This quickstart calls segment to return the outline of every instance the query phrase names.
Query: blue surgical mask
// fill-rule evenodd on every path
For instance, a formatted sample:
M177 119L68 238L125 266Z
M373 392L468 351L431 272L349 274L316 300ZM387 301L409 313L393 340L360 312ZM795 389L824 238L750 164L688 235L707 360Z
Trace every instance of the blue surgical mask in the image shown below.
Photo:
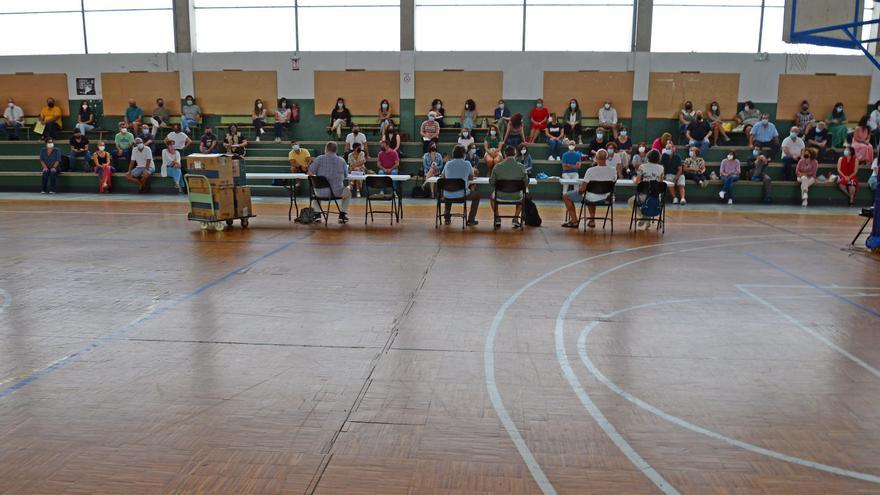
M471 155L476 154L476 148L473 148L469 149L469 152Z
M620 131L620 136L625 137L628 135L628 131L622 130L624 131Z
M790 137L792 138L796 138L798 136L797 133L793 132L790 132Z
M692 151L690 151L689 154L690 157L692 158L696 156L696 153Z
M665 149L661 152L666 155L671 155L671 153L672 153L670 149Z
M752 154L754 155L752 156L758 156L760 152L759 150L753 150Z

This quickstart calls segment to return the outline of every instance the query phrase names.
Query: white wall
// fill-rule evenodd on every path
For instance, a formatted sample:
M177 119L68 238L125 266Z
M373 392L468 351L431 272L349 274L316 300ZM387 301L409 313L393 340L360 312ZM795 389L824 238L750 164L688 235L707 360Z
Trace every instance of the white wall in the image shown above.
M510 99L532 99L541 95L543 90L543 70L578 70L635 71L634 99L646 101L648 93L648 76L651 71L741 72L739 101L750 99L757 102L776 102L778 77L782 73L830 73L873 76L869 101L880 99L880 75L866 58L857 56L810 55L802 66L784 54L775 54L760 62L752 54L640 53L558 52L323 52L300 53L300 71L291 71L290 53L272 53L137 54L0 57L0 73L30 72L41 73L68 73L70 98L78 98L75 93L75 77L95 77L98 84L96 98L101 98L100 73L137 70L158 71L180 71L181 95L193 93L192 72L202 70L240 69L277 71L279 94L294 98L312 98L314 93L313 71L318 70L371 69L401 71L401 97L412 98L414 85L412 74L418 70L462 69L469 70L502 70L504 74L503 97Z

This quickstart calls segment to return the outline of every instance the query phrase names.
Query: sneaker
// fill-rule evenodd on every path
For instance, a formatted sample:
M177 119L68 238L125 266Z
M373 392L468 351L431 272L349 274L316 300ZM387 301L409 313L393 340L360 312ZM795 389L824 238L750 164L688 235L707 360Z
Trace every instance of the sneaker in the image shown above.
M808 203L807 199L803 199L802 202L802 206L805 207L809 204Z
M734 204L733 203L733 199L731 198L730 200L729 198L727 204L730 205Z
M801 197L803 201L805 201L809 198L808 197L807 193L803 192L802 193Z
M360 191L356 191L355 196L356 198L360 198L361 196L361 195Z
M679 201L680 206L685 206L687 203L685 199L683 198Z
M346 213L341 213L340 212L338 221L340 224L344 224L348 222L348 218Z
M522 224L520 220L517 218L518 219L513 219L512 223L514 228L522 228Z
M41 194L47 194L47 191L41 191Z
M725 191L720 191L719 194L719 196L722 200L725 199Z
M258 135L255 139L256 142L260 142L260 138Z
M263 134L265 134L265 130L262 128L261 127L260 132L261 136Z
M673 204L679 204L680 202L679 197L678 199L677 197L673 199Z
M553 155L549 155L548 158L549 161L555 161L555 157Z
M48 194L52 195L57 193L53 190L48 192L50 193Z
M636 227L637 230L647 230L649 223L644 221L641 221L641 220L637 222Z
M276 142L280 142L281 140L281 139L277 137L273 140Z
M494 229L500 229L502 224L501 219L495 219L494 224Z
M476 220L471 220L473 221L467 221L466 225L469 226L475 226L479 224L480 223Z

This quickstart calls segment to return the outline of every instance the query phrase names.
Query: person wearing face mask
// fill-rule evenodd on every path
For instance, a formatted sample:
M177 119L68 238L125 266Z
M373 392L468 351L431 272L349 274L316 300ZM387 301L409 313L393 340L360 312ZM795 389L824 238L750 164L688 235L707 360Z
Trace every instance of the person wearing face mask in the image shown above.
M585 155L578 151L577 152L574 142L569 142L568 147L568 151L563 154L561 158L561 179L578 179L581 163L586 159ZM564 185L562 188L562 194L564 198L567 193L575 189L575 187L571 185Z
M705 154L708 149L710 144L709 137L711 130L710 126L703 116L702 112L698 110L695 113L695 118L688 126L686 130L686 139L687 137L689 147L699 147L701 154Z
M82 102L80 111L77 117L77 123L75 126L83 136L94 129L95 115L87 101Z
M469 127L463 127L458 136L457 143L462 146L467 147L475 142L474 138Z
M607 157L607 166L615 169L618 173L618 177L621 177L621 173L625 170L629 162L629 157L627 153L623 152L618 153L618 148L614 142L609 142L606 147Z
M666 144L662 151L660 159L660 164L664 170L665 181L673 183L673 187L669 188L669 192L673 199L673 204L686 205L684 190L685 186L685 180L682 161L680 157L675 153L675 145L671 141Z
M140 132L140 127L143 123L144 112L137 104L135 98L130 98L126 109L124 113L124 121L127 127L136 135Z
M141 138L136 138L134 147L131 153L131 158L126 176L126 179L138 185L138 193L146 192L149 188L149 182L151 177L155 170L152 153L144 144Z
M629 130L625 127L621 127L616 138L615 138L614 142L620 151L625 151L629 152L632 147L632 141L629 136Z
M607 137L605 129L599 126L596 130L596 134L594 139L588 146L588 153L590 157L595 156L598 151L604 149L611 140Z
M390 103L388 99L384 99L380 102L379 109L377 119L379 126L380 135L384 134L386 126L392 121L393 115L390 107Z
M712 129L713 139L713 146L717 146L719 136L723 137L726 143L731 141L724 128L724 123L721 116L720 107L717 101L714 101L710 103L706 116L706 118Z
M525 144L521 144L518 150L510 146L506 146L504 151L505 159L494 168L489 177L489 184L493 192L490 197L490 205L493 211L494 223L494 229L499 229L502 221L499 217L497 200L504 201L518 201L522 199L523 192L507 193L501 191L495 192L495 185L498 180L521 181L523 185L523 191L527 191L529 183L528 171L531 167L531 161ZM520 218L522 206L518 203L515 207L515 216L512 220L514 230L523 227ZM528 170L521 157L528 157Z
M53 138L47 138L44 147L41 151L39 156L42 173L42 184L41 193L55 194L56 190L57 176L61 173L60 169L61 159L61 152L55 146Z
M337 99L335 107L332 109L330 119L330 132L336 132L337 139L341 139L343 127L351 127L351 113L347 107L346 107L344 99L340 97Z
M678 118L679 122L679 133L684 135L689 125L694 121L696 117L692 101L686 101L681 111L680 109Z
M345 183L347 176L348 167L345 161L337 154L338 146L336 142L330 141L325 144L325 152L314 160L308 167L308 174L325 177L329 185L329 190L325 188L315 189L316 198L327 198L334 197L340 200L338 220L340 224L348 223L348 207L350 202L351 190ZM312 201L309 206L316 212L323 212L321 201ZM325 213L330 215L329 208Z
M505 103L503 100L499 100L498 104L494 111L494 125L497 127L499 136L504 136L506 133L506 128L511 118L511 113L509 108L507 108Z
M184 104L181 111L182 116L181 121L181 127L185 133L190 133L192 128L197 127L201 121L202 117L200 107L196 105L192 95L187 95L184 100Z
M578 228L580 223L577 209L575 205L580 205L584 199L592 203L604 201L609 196L606 194L600 194L592 193L587 191L589 181L613 182L617 180L617 172L612 168L607 166L607 154L605 149L601 149L595 156L595 164L586 171L583 178L584 180L577 189L566 193L563 197L564 204L566 208L569 221L561 225L566 228ZM596 205L587 203L589 218L595 218ZM589 220L587 224L588 228L595 228L595 220Z
M838 179L837 182L839 189L847 196L849 206L855 205L855 198L858 191L859 183L857 176L859 160L857 156L858 151L852 146L848 146L844 148L843 155L839 158L837 166Z
M475 177L475 171L472 165L464 158L468 151L463 147L459 146L455 146L452 153L453 158L446 163L441 173L441 177L449 179L462 179L465 183L465 189L456 191L440 191L441 199L470 199L470 206L468 209L468 217L466 221L466 226L477 226L479 222L476 219L479 206L480 198L479 190L470 186ZM451 212L452 204L444 201L444 224L448 226L451 222Z
M476 121L477 119L476 103L473 99L469 99L464 103L464 108L460 117L461 126L462 128L473 129L477 127Z
M166 148L162 150L162 176L172 177L178 193L182 193L181 181L183 172L180 152L176 148L172 140L166 139L165 143Z
M743 133L749 137L749 146L752 146L752 141L751 128L761 120L762 114L752 101L746 101L742 110L737 114L736 119L738 125L742 127Z
M439 140L440 132L440 126L436 120L437 114L433 111L429 111L426 120L420 125L420 133L422 140L422 147L423 153L427 153L432 143L436 144Z
M46 106L42 108L39 117L39 121L44 127L43 136L44 140L50 139L55 140L58 132L61 128L62 116L62 111L56 104L54 98L48 98Z
M847 117L844 110L844 106L842 102L837 102L834 106L826 119L827 126L828 130L832 137L831 143L833 147L838 148L845 146L846 138L848 134L847 121Z
M441 100L439 99L434 99L431 104L431 108L430 111L433 111L435 115L435 120L441 128L446 127L445 120L445 109Z
M498 127L494 125L490 125L488 133L483 143L485 162L489 171L503 159L500 152L500 146L502 142L501 136Z
M377 156L378 172L379 175L397 175L399 171L400 159L397 152L388 148L387 144L380 143L381 149Z
M872 162L874 158L874 149L871 143L871 133L868 124L868 116L862 116L853 132L851 145L855 152L855 156L859 164L868 164Z
M135 140L135 136L130 132L124 123L120 123L119 127L119 131L114 138L115 150L113 156L116 167L120 169L119 161L123 159L130 161L133 147Z
M259 142L261 137L265 132L264 127L267 122L267 111L261 99L255 99L252 114L252 124L255 130L255 141Z
M77 127L69 141L70 147L70 152L68 158L68 171L76 171L76 159L80 156L84 158L84 167L86 172L90 171L89 163L91 160L91 154L89 150L89 141L87 137L81 133Z
M158 98L156 101L156 108L152 111L151 118L151 122L153 134L158 136L159 128L166 128L170 126L171 113L169 108L165 106L164 99Z
M515 161L521 165L523 171L529 176L531 176L532 170L532 158L529 152L527 145L523 142L518 149L515 157Z
M346 154L352 150L355 143L359 143L365 153L369 156L369 152L368 148L366 135L361 132L360 127L356 122L351 127L351 132L346 136L344 144L344 150Z
M524 123L522 114L516 113L511 117L504 139L504 143L513 147L516 148L524 141Z
M651 148L662 152L670 142L673 142L671 133L664 132L661 136L655 139L652 143Z
M708 186L708 181L706 173L706 165L704 160L700 155L699 148L691 147L688 152L688 157L684 160L683 169L684 175L686 180L690 180L696 182L702 188ZM685 201L685 190L683 187L679 192L682 201Z
M629 179L633 177L637 173L639 168L644 164L647 163L647 155L649 151L648 148L644 142L640 142L635 149L635 152L627 164L620 171L620 178Z
M248 142L242 135L235 124L231 124L228 129L227 133L224 138L224 147L227 154L232 154L236 158L241 158L245 156Z
M808 192L810 187L815 183L817 178L818 164L813 155L811 149L805 149L801 159L798 163L796 169L797 181L800 185L801 190L802 206L806 207L808 204Z
M366 164L367 157L362 148L361 143L355 142L352 147L351 151L349 152L347 160L349 168L349 175L363 176L367 173ZM361 181L354 180L349 183L355 197L360 197L361 189Z
M551 116L548 119L548 124L544 132L547 138L548 150L548 160L560 160L564 144L566 134L563 125L556 119Z
M379 140L388 144L390 149L397 151L400 156L403 156L400 150L401 139L400 135L397 131L396 127L393 122L389 122L386 126L381 139Z
M753 126L750 132L750 146L757 146L761 148L767 147L771 148L771 153L770 158L777 155L780 151L779 134L774 124L769 121L769 115L765 113L762 116L760 121Z
M813 113L809 110L810 106L808 100L802 100L799 112L796 113L793 119L793 126L799 128L802 133L801 135L804 136L815 126L815 118Z
M4 110L3 116L7 137L10 140L19 140L19 136L18 132L19 128L23 126L23 120L24 114L22 108L15 104L14 99L10 97L7 102L7 106Z
M112 186L112 175L116 169L111 165L112 157L110 153L106 151L106 143L99 140L96 152L92 156L92 164L95 172L99 179L99 192L104 193L109 193Z
M783 174L784 180L794 180L795 176L794 171L795 166L801 158L802 153L807 144L799 137L800 129L796 127L791 127L789 136L784 139L782 143L782 154Z
M543 99L537 99L534 107L530 112L530 135L527 143L534 143L537 137L542 134L547 124L549 116L550 115L548 109L543 106Z
M306 173L309 165L312 161L312 160L309 150L302 148L298 142L292 140L291 145L291 150L288 154L288 158L290 166L291 173Z
M749 176L753 182L762 182L762 201L766 204L772 203L771 192L772 179L769 175L769 160L766 156L762 154L759 147L754 147L751 151L750 156L747 162L750 172Z
M728 204L733 204L733 187L735 182L738 181L741 174L741 164L734 151L730 151L725 159L721 163L719 172L722 183L722 189L719 193L719 197L723 200L726 198Z
M172 140L175 145L175 149L179 152L183 153L188 146L193 143L189 136L185 133L181 131L181 125L175 123L172 127L172 131L167 134L166 138Z
M141 131L140 137L144 143L146 148L154 155L156 154L155 143L154 144L155 135L156 134L152 133L149 126L144 125Z
M429 148L429 151L423 155L422 170L422 174L426 180L432 177L439 176L443 169L443 159L442 154L437 151L436 143L432 143ZM430 197L434 199L435 189L435 184L432 183L427 185L430 187ZM422 186L424 188L427 183L426 181Z
M599 126L605 129L606 133L610 136L616 137L618 126L618 115L610 100L606 100L601 108L599 109L598 114Z
M814 148L817 152L817 160L823 163L826 159L827 151L830 146L830 136L828 132L824 121L818 121L816 125L806 136L805 140L807 147Z
M285 131L287 131L289 136L291 133L291 128L292 110L286 98L283 97L279 99L277 107L275 111L274 134L274 141L279 143L282 139ZM337 135L342 131L340 127L337 131Z
M582 126L581 122L582 116L578 101L575 99L571 99L567 108L564 113L563 121L565 134L571 141L576 139L578 144L582 144Z
M212 131L211 127L209 126L205 128L205 134L201 137L200 142L200 153L205 154L214 154L219 153L219 145L217 137Z
M467 148L465 159L470 162L475 171L475 175L479 175L478 169L480 158L477 152L477 147L475 143L471 143Z

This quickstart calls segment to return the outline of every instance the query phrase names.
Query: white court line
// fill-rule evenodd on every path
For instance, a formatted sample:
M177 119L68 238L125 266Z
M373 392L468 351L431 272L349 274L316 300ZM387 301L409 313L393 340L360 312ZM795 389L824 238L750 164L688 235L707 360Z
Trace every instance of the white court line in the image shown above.
M791 463L838 475L844 476L875 483L880 483L880 477L873 475L845 469L799 458L761 447L717 433L670 414L628 393L604 375L594 364L588 356L587 341L589 335L600 322L594 321L585 326L578 340L578 352L582 362L594 377L615 393L644 410L653 414L669 422L686 429L748 451ZM609 318L622 312L665 304L676 304L684 300L670 300L629 307L609 314L604 317Z
M786 313L772 303L760 298L742 285L737 284L736 287L757 302L768 308L791 323L799 329L821 342L833 350L846 357L866 370L880 379L880 371L872 366L836 344L822 335L816 332L803 324L798 320Z
M763 288L792 288L815 289L814 286L803 284L738 284L742 287ZM857 289L880 290L880 286L842 286L835 284L822 286L815 286L821 289Z
M0 313L4 312L6 308L10 306L12 298L9 292L1 288L0 289Z

